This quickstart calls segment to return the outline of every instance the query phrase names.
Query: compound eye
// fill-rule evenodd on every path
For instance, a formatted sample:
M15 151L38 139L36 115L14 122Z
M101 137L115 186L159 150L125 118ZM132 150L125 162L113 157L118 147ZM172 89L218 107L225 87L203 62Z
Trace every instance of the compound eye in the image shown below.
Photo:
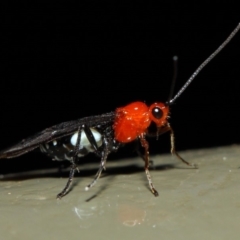
M158 107L154 107L152 110L152 114L154 118L159 119L161 119L163 116L163 111Z

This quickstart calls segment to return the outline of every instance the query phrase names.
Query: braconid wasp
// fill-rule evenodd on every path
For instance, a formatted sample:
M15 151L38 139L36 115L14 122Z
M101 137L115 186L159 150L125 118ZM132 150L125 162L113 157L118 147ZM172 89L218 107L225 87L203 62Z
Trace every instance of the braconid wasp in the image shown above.
M87 190L93 186L101 175L102 170L105 170L107 158L110 152L117 151L120 146L138 139L144 150L143 158L145 163L145 171L151 191L155 197L159 195L153 185L149 171L149 144L145 137L149 135L148 130L151 123L155 123L157 130L154 135L158 138L158 136L166 132L170 132L171 153L176 155L178 159L190 166L194 166L183 159L175 150L174 137L174 133L168 121L169 115L169 108L186 89L193 80L206 65L225 47L240 29L240 24L239 24L223 43L200 65L174 97L165 103L155 102L149 107L143 102L135 102L131 103L126 106L118 108L112 112L96 116L87 117L72 121L64 122L46 129L29 138L23 140L17 144L0 152L0 158L12 158L17 157L35 149L38 148L54 160L70 160L71 166L69 177L66 186L56 197L60 199L67 194L73 180L75 172L78 170L77 163L79 157L85 156L88 152L93 152L101 158L100 166L93 180L85 189Z

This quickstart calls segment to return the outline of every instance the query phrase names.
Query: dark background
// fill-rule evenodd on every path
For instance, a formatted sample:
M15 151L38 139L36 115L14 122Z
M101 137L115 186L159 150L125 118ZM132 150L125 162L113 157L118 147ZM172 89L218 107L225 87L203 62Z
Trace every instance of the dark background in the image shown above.
M183 3L182 1L171 1L159 4L139 1L134 4L111 1L82 1L75 5L58 2L54 5L46 5L34 2L26 3L20 2L3 6L0 54L1 63L0 98L1 113L0 126L0 147L3 149L24 138L57 123L112 111L131 102L140 100L150 104L156 101L164 101L168 99L173 72L172 56L179 56L179 69L175 94L199 65L221 44L240 21L238 7L231 5L227 2L220 5L218 1L213 8L207 5ZM178 151L235 144L240 143L239 128L239 109L240 105L239 86L240 70L239 66L240 50L240 32L232 41L201 73L172 107L170 122L175 132ZM15 159L1 160L0 173L12 172L49 167L58 165L43 155L31 153ZM150 139L150 150L152 154L166 153L170 151L169 136L166 134L158 140ZM114 155L110 155L110 160L135 156L130 147L125 147ZM91 155L85 159L100 160Z

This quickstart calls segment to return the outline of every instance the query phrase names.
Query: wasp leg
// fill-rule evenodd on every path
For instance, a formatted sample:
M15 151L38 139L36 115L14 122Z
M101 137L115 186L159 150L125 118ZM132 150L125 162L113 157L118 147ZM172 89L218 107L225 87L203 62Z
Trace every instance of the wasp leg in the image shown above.
M146 139L145 138L145 134L143 134L139 136L141 145L145 150L145 158L144 156L145 164L145 171L151 191L154 195L155 196L157 197L159 195L156 189L154 188L153 183L151 179L150 173L149 170L149 145Z
M179 160L180 160L187 165L195 168L198 168L197 164L192 164L183 159L178 153L175 149L175 141L174 132L172 128L169 123L168 124L164 130L166 133L166 131L170 131L170 135L171 149L171 153L176 155Z
M143 154L141 153L139 148L140 146L139 147L139 142L137 141L135 141L135 147L134 151L136 151L136 152L141 159L145 162L145 158ZM155 169L154 162L153 160L149 159L149 165L151 169Z
M79 172L78 168L76 163L78 158L78 154L80 147L81 137L82 129L85 133L87 138L94 150L97 155L101 155L101 153L99 152L97 144L95 139L90 129L87 125L83 124L78 130L78 136L76 145L73 151L73 158L71 167L68 180L66 185L64 189L57 195L57 198L60 199L67 194L72 184L73 180L76 170ZM99 177L101 174L101 172L99 168ZM105 170L105 164L104 162L103 167ZM95 184L94 182L93 186Z
M71 187L76 170L79 172L78 168L76 164L78 156L77 157L79 150L80 143L81 137L81 133L83 126L82 126L78 128L78 133L77 142L73 152L74 152L74 154L70 171L68 180L66 185L62 191L57 195L57 199L60 199L68 193L70 187Z
M103 169L106 170L106 162L109 152L110 154L109 147L109 143L107 139L105 137L103 140L104 148L102 152L101 163L100 161L100 166L93 180L90 184L85 187L85 190L88 191L91 187L95 185L97 181L100 177Z
M93 148L95 152L99 157L100 153L98 149L97 143L93 135L91 130L90 129L87 125L84 125L82 126L88 140Z
M57 199L60 199L68 193L69 189L72 184L72 183L75 173L76 169L78 171L77 165L73 163L71 166L69 177L66 185L62 191L57 195Z

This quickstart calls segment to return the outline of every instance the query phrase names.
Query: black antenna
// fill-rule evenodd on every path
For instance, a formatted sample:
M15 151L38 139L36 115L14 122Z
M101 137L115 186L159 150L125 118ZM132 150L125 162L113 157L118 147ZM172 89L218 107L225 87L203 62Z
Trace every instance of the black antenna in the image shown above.
M238 25L228 37L211 55L200 65L187 81L174 97L166 104L171 105L172 105L179 96L185 91L188 86L194 79L205 66L221 51L231 40L236 34L239 31L240 27L240 22Z
M173 56L173 76L171 86L169 95L168 102L170 101L173 95L174 90L176 82L178 70L178 56Z

